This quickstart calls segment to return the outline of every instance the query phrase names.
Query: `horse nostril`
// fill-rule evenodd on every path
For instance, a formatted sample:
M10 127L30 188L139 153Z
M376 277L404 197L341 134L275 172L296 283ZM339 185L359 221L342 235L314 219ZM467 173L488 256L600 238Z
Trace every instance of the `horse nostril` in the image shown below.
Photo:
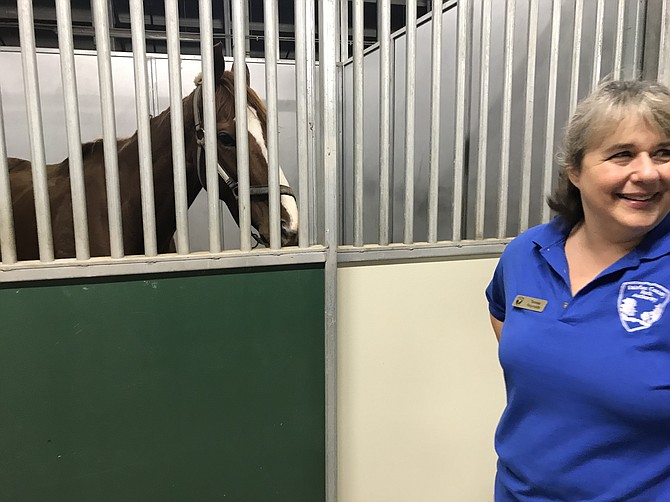
M298 235L297 230L293 229L289 223L283 220L281 223L282 245L293 245L297 244L297 239Z

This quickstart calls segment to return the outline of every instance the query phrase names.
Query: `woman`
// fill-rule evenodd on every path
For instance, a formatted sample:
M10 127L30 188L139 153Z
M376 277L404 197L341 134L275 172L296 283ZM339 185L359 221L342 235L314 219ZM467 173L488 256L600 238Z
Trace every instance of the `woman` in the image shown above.
M496 433L496 449L499 455L495 501L670 501L670 313L666 307L670 298L670 92L661 84L637 81L615 81L602 84L594 93L579 104L569 124L560 157L561 173L558 188L548 205L559 214L552 222L531 229L508 244L486 293L506 383L507 404Z

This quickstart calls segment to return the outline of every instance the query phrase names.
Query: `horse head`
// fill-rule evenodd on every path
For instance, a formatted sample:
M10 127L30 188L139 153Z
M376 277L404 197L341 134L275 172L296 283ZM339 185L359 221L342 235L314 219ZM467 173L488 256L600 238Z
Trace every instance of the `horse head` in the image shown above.
M226 71L223 57L222 44L216 44L214 48L215 95L219 189L220 199L225 202L235 220L239 225L239 211L237 191L238 172L237 165L237 142L236 138L234 80L233 69ZM251 198L250 205L251 224L258 230L262 244L268 244L270 239L268 174L268 156L266 143L267 133L267 108L258 95L249 85L249 71L246 67L247 97L247 113L249 174ZM296 198L283 172L280 167L280 196L281 242L283 246L297 244L298 230L298 212ZM205 187L204 178L204 161L199 165L200 177Z

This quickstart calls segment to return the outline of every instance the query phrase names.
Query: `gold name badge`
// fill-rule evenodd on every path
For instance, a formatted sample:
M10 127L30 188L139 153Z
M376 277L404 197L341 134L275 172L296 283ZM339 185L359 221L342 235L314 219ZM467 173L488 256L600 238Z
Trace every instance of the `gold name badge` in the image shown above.
M548 302L545 300L522 295L517 295L513 302L513 306L518 308L525 309L537 312L543 312Z

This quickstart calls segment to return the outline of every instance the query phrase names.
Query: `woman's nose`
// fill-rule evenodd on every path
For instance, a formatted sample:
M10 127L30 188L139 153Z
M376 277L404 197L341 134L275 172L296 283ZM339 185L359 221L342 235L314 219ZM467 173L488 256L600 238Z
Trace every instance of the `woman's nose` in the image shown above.
M660 177L659 169L660 165L655 162L647 152L640 153L633 166L635 170L633 174L633 178L638 181L645 182L652 182L658 180Z

